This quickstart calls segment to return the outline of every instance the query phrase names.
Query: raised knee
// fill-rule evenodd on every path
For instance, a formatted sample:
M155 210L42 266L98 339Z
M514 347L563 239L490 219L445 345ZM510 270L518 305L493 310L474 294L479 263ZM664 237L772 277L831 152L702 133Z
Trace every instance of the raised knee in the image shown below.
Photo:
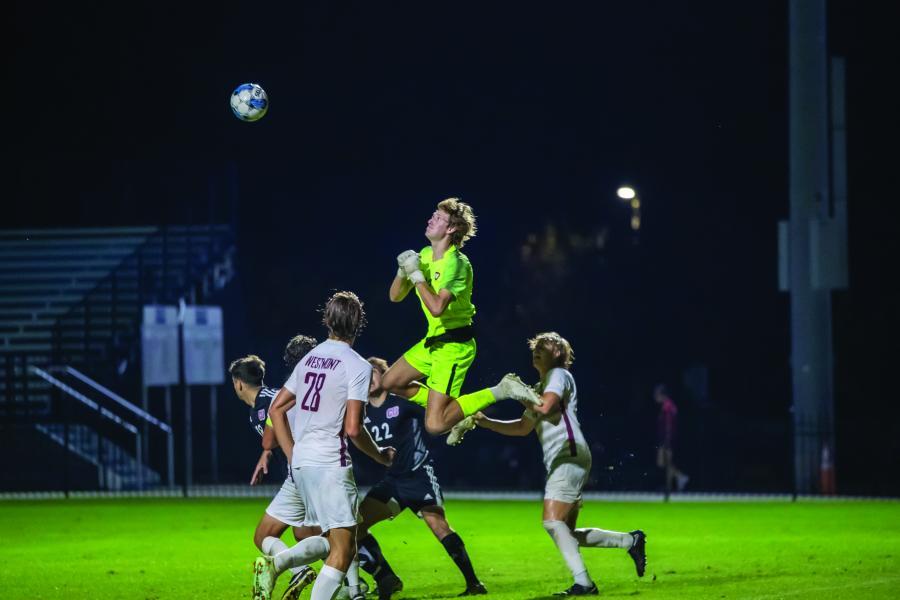
M428 433L432 435L440 435L447 431L449 427L444 423L442 419L436 418L430 418L426 414L425 424L425 428Z
M392 374L389 369L382 377L381 384L382 389L395 394L402 390L404 388L398 378Z

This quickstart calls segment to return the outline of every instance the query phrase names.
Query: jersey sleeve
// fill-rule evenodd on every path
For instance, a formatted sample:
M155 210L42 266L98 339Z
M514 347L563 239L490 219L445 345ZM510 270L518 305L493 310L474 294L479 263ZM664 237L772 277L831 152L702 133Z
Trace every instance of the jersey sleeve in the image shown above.
M468 267L466 262L459 257L458 253L452 253L452 260L447 260L444 266L444 272L438 286L438 291L441 289L446 289L451 292L454 296L458 296L467 289L468 277Z
M569 378L566 371L560 368L554 368L549 374L547 382L543 390L544 393L549 392L555 393L561 400L565 401L571 388Z
M296 396L299 388L299 376L300 366L298 363L295 367L291 374L288 378L283 387Z
M347 374L348 378L348 400L358 400L367 403L369 387L371 379L372 367L367 361L360 360L358 361L352 361L347 365L348 370Z
M253 407L249 410L249 421L251 426L258 434L262 435L268 420L268 412L269 402L266 402L265 399L259 396Z

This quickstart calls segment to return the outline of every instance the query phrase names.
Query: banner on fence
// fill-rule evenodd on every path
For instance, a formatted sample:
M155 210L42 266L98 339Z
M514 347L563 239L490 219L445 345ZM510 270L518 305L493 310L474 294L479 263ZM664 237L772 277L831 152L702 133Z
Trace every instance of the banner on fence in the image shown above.
M202 384L217 385L225 382L223 316L221 306L188 306L184 309L183 332L183 340L185 383L190 384Z
M179 367L178 319L176 306L154 305L145 305L143 309L142 336L142 370L144 387L176 385L180 382Z

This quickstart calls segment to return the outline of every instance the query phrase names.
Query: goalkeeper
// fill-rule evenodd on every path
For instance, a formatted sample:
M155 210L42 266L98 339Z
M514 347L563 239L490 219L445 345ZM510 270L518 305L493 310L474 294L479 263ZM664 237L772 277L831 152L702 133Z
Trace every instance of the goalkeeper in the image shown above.
M399 267L389 291L391 302L400 302L414 289L420 301L428 326L426 336L407 351L384 374L381 388L425 407L425 429L432 434L445 433L465 418L502 399L511 398L527 404L541 404L539 397L515 375L506 375L497 386L460 396L460 391L466 374L477 354L473 318L476 311L472 303L473 271L470 261L459 249L476 234L475 216L470 206L456 198L449 198L440 202L427 223L425 234L430 243L418 253L409 249L398 256ZM452 445L458 442L470 427L452 432L447 441Z

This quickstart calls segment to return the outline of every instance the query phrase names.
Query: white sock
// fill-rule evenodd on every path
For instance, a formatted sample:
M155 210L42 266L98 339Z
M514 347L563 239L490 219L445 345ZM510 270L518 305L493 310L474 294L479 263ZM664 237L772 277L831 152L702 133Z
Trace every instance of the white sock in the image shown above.
M261 541L260 548L264 555L273 556L287 549L289 547L279 538L268 536Z
M264 555L274 556L288 549L288 547L284 541L279 538L269 536L264 539L261 544L261 549ZM288 568L294 576L310 568L305 565L294 567Z
M331 600L339 589L344 578L345 573L327 565L324 565L315 581L309 600Z
M359 574L358 570L359 566L359 559L357 554L354 558L350 565L346 574L347 582L351 597L359 593Z
M633 546L634 538L630 533L625 533L610 531L594 528L580 528L575 530L574 535L580 546L586 547L615 548L629 549Z
M590 587L592 583L579 551L578 541L576 540L568 526L562 521L547 520L542 522L545 529L551 537L561 553L574 578L575 582L586 587Z
M325 537L317 536L312 536L299 542L294 546L283 551L274 556L274 563L276 575L281 573L288 568L306 565L317 560L326 558L330 551L330 545Z

